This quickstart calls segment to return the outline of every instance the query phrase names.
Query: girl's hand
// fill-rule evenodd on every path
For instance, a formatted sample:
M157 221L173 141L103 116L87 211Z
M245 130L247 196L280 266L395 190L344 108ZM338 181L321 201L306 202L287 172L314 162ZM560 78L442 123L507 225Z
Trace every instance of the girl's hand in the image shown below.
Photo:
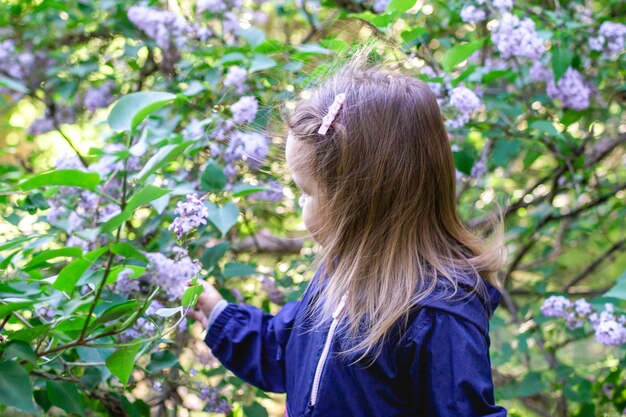
M208 317L216 304L223 299L220 293L216 290L214 286L204 280L198 280L197 282L203 285L204 289L203 293L199 297L194 309L187 312L186 316L194 319L200 322L206 330L208 323ZM186 285L190 286L192 285L192 281L188 281Z

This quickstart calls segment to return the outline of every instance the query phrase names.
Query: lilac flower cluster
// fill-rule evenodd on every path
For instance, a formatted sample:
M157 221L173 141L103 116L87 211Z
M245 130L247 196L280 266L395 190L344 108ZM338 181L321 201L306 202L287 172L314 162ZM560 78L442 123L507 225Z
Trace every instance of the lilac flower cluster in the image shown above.
M609 21L605 21L601 25L598 32L598 36L589 38L589 47L593 50L602 51L606 56L610 58L619 54L624 50L624 43L626 39L626 25Z
M253 121L256 116L258 109L258 103L257 99L253 96L243 96L236 102L229 107L231 111L233 116L233 120L237 123L249 123Z
M48 203L50 207L47 213L47 220L53 225L66 231L69 235L80 230L94 227L98 224L104 222L120 212L119 205L110 202L95 192L74 187L59 187L57 194L49 198ZM103 149L104 153L98 161L85 168L77 156L61 157L56 163L56 169L76 169L100 173L101 178L107 178L117 171L122 170L124 166L123 162L114 154L126 148L122 145L116 144L107 144ZM89 242L79 236L69 236L66 245L80 247L85 251L94 249L100 243L106 243L106 235L97 236L96 242ZM121 198L121 180L117 176L109 178L107 188L102 190L116 199ZM127 162L128 171L137 171L140 167L140 161L138 157L131 156Z
M115 292L119 294L129 294L133 292L137 292L140 290L139 281L138 279L129 278L133 272L131 268L126 268L119 272L116 282L115 287Z
M155 41L158 47L165 51L173 49L180 49L187 43L187 36L191 30L190 24L182 17L172 12L144 6L136 5L129 7L127 15L129 20L149 37Z
M28 128L28 133L33 136L40 135L55 130L60 124L73 124L76 118L75 109L70 106L59 106L56 110L54 114L50 113L49 109L46 110L43 116L34 120Z
M481 99L471 90L463 85L459 85L450 91L448 107L453 108L456 112L456 116L452 119L447 120L446 123L450 128L457 128L466 124L470 119L473 113L481 107L482 103Z
M222 397L218 389L213 387L204 386L199 389L199 398L203 401L208 402L203 410L212 413L219 413L228 414L232 412L232 406L224 399Z
M39 51L33 52L26 47L20 52L17 47L15 41L11 39L0 40L0 75L4 75L21 83L30 88L37 88L45 76L45 70L53 64L54 60L44 51ZM23 94L4 87L0 87L0 93L9 95L12 99L16 101L22 98ZM3 33L0 38L11 36L11 33Z
M626 343L626 315L620 315L616 314L613 304L606 302L604 311L598 313L593 308L585 299L580 299L574 302L563 296L550 296L544 302L540 309L543 315L550 317L561 317L566 319L567 325L570 329L576 329L584 326L584 319L588 320L594 330L594 335L597 342L604 345L609 346L620 345Z
M384 13L387 7L390 2L390 0L373 0L372 9L374 12L379 13Z
M510 11L513 7L513 0L493 0L492 3L493 7L501 13L505 13Z
M214 14L222 13L235 8L239 8L243 6L243 0L198 0L196 3L196 13L202 13L208 11Z
M268 188L266 190L254 193L249 194L249 197L259 200L264 200L273 202L282 200L284 196L283 191L282 185L275 181L271 180L261 186Z
M186 195L186 202L178 201L175 212L177 216L168 229L175 233L178 239L182 239L185 235L199 227L201 225L206 225L209 213L208 214L208 209L204 203L206 199L204 196L198 198L196 193Z
M83 100L83 104L86 109L90 112L94 113L97 109L106 107L112 102L113 98L112 93L114 85L112 82L107 82L102 85L98 87L93 87L88 89Z
M477 7L472 4L466 4L462 9L460 13L461 18L464 22L469 23L475 24L486 19L487 15L484 9Z
M237 160L242 160L246 162L251 170L256 170L261 167L269 152L269 141L267 137L257 132L248 132L236 131L231 133L230 137L230 141L227 147L222 153L222 157L226 163L230 165ZM225 169L225 171L228 175L229 170Z
M558 83L554 83L554 78L551 76L547 83L546 93L552 100L557 99L561 100L563 107L578 110L586 109L590 104L591 89L586 84L581 73L571 67L569 67L563 76L559 79Z
M187 287L186 282L194 278L200 272L201 268L197 260L192 260L184 251L180 252L177 260L170 259L161 253L147 253L146 256L149 261L146 271L146 277L152 283L161 287L168 296L170 301L181 299Z
M517 16L508 12L502 14L497 27L493 29L491 37L493 42L503 58L519 57L533 59L539 59L543 54L545 50L542 39L538 37L535 28L535 24L530 18L526 17L520 20Z
M144 316L139 317L134 324L120 335L123 342L126 342L135 339L154 336L154 334L157 328L153 320L145 316L153 316L160 309L165 307L158 300L153 300L151 304L146 311Z
M232 86L237 94L243 94L247 89L245 83L247 76L247 72L245 69L238 66L229 67L226 75L223 81L224 86L228 88Z

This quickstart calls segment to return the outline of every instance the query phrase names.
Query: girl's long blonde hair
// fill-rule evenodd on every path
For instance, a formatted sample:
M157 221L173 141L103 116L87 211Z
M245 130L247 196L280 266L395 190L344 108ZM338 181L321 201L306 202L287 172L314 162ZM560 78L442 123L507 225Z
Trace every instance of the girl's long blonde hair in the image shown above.
M459 275L482 277L500 289L496 274L505 259L503 221L501 213L492 218L492 232L489 239L478 236L459 220L456 204L456 173L449 140L435 95L423 81L380 64L368 63L371 46L354 54L348 61L310 90L308 97L298 102L293 112L286 117L286 124L298 146L299 160L306 161L298 168L313 176L325 194L319 220L323 246L316 258L315 267L322 267L325 273L320 277L312 309L317 324L326 323L346 291L348 296L343 313L349 319L342 321L345 336L354 342L342 353L374 358L380 353L383 341L397 323L408 324L409 311L429 295L438 283L450 284L456 294ZM316 133L329 106L337 94L346 93L345 101L326 135ZM474 278L476 290L486 295L483 280Z

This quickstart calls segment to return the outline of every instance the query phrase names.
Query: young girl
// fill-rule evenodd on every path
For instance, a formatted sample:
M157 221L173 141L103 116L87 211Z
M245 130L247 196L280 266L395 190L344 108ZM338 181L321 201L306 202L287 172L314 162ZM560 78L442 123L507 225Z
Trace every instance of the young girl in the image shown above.
M383 66L366 64L368 52L362 52L311 91L310 95L299 102L287 121L286 157L295 183L302 191L303 223L322 248L315 262L317 271L301 300L287 303L275 316L251 305L227 303L208 282L192 316L208 327L205 340L215 356L238 377L268 392L286 392L286 414L290 417L437 416L457 417L506 416L506 409L495 405L489 353L490 342L488 321L501 298L495 273L503 261L502 222L499 218L491 245L471 233L460 221L456 210L455 169L449 141L435 96L424 82Z

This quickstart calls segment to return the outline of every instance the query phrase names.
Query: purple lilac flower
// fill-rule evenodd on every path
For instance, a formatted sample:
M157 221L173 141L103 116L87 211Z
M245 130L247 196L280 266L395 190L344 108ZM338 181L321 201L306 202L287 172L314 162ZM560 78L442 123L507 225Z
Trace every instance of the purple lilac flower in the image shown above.
M201 225L206 225L208 217L208 209L204 203L205 197L198 198L196 193L186 195L186 201L184 202L178 201L175 212L178 216L169 227L169 230L173 231L179 239L191 231L197 228Z
M77 247L81 248L84 252L89 252L90 248L89 242L76 236L72 236L67 239L66 244L67 247Z
M495 9L499 11L497 12L504 13L510 11L513 7L513 0L493 0L492 4Z
M246 89L245 83L247 76L247 72L245 69L238 66L230 66L223 82L225 87L229 87L234 86L235 90L238 94L242 94Z
M455 118L447 121L448 125L453 128L460 127L468 122L475 111L479 109L482 104L481 100L473 91L462 85L460 85L450 91L449 102L449 107L454 108L457 114Z
M223 31L224 35L232 34L233 35L237 33L240 27L239 19L237 15L231 11L228 11L223 14Z
M626 327L621 323L616 320L606 320L600 322L595 329L595 337L598 342L604 345L609 346L619 345L625 343L626 343Z
M113 88L114 84L112 82L108 82L98 87L89 88L86 93L83 102L84 107L91 112L95 112L97 109L107 107L111 103L113 98L112 93Z
M46 305L38 309L37 312L40 318L44 319L44 321L49 321L53 319L58 313L56 309L50 305Z
M575 310L577 314L585 316L591 314L593 311L593 309L589 303L583 298L576 300L574 303Z
M207 124L205 120L199 120L195 118L190 121L182 132L186 140L193 140L201 137L206 136L206 124Z
M244 96L239 99L236 103L232 104L230 108L233 115L233 120L237 123L248 123L253 121L256 116L258 109L258 103L257 99L253 96Z
M586 85L582 75L570 66L565 73L555 85L553 77L548 81L546 91L547 95L552 99L557 99L561 100L563 107L578 110L586 109L590 104L590 99L591 91Z
M262 165L269 152L269 141L266 136L255 132L251 132L249 133L242 133L241 138L243 145L243 159L247 164L251 170L258 170Z
M156 41L157 46L164 50L179 49L185 45L187 40L186 36L191 32L191 28L188 22L183 18L172 12L149 7L135 5L129 8L128 13L128 18L133 24L144 32L152 39Z
M47 117L41 117L34 120L29 127L28 130L29 135L36 136L55 130L56 128L52 119Z
M390 1L391 0L374 0L372 8L374 12L379 13L384 13L386 9Z
M583 319L587 319L593 328L596 341L601 344L608 346L620 345L626 343L626 316L616 314L614 305L606 302L604 311L599 313L595 312L590 304L585 299L580 299L573 303L564 296L552 296L545 300L541 308L542 313L549 317L565 317L569 329L577 329L584 325Z
M197 13L203 13L204 11L208 11L212 13L220 13L225 11L229 8L226 2L222 0L198 0L196 3L196 9Z
M121 294L129 294L133 292L138 292L140 289L139 280L130 278L130 276L133 272L133 270L129 268L126 268L118 274L117 280L115 286L115 292Z
M553 72L545 68L545 67L540 60L536 60L532 65L529 70L529 75L531 80L535 82L548 82L553 76Z
M222 398L219 389L207 386L205 386L200 389L199 396L202 401L207 401L207 403L204 410L213 413L219 413L228 414L232 412L232 407L226 400Z
M626 38L626 25L619 23L606 21L601 24L597 37L591 38L589 40L589 45L591 49L598 50L603 50L606 56L611 57L620 53L624 48L624 42Z
M482 9L475 6L471 4L466 4L462 9L460 14L461 18L464 22L473 24L477 23L486 19L486 12Z
M570 300L563 296L549 296L544 302L540 309L543 315L550 317L565 317L567 313L566 310L571 308L573 304Z
M153 283L160 286L168 296L170 300L180 300L187 287L186 282L194 277L199 273L201 269L197 260L193 260L186 255L177 260L168 259L164 254L158 253L146 253L149 263L146 269L146 274L149 280Z
M525 17L521 20L516 16L505 11L499 21L499 25L492 32L491 38L503 58L517 57L521 57L538 60L543 54L545 50L542 39L538 37L535 28L535 24L530 18Z
M282 200L284 196L283 191L283 186L276 181L272 180L262 185L268 190L253 193L249 194L249 197L259 200L265 200L274 202Z

